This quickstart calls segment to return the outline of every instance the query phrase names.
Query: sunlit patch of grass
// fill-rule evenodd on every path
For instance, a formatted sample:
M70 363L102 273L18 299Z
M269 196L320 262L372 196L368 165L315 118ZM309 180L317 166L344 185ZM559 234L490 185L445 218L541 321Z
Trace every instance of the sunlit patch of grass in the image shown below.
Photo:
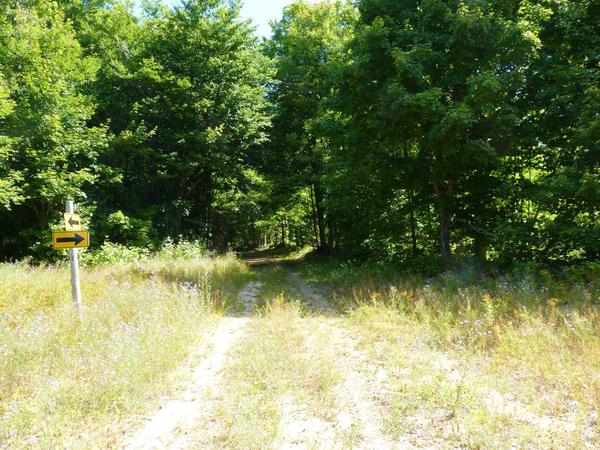
M210 300L216 309L227 311L235 306L237 293L242 286L254 277L248 266L231 254L216 258L202 255L185 258L172 259L167 256L153 259L137 266L135 270L142 276L158 276L168 282L175 282L181 285L188 285L199 286L206 296L206 300Z
M311 246L303 246L305 247L293 248L260 248L253 251L243 252L238 255L244 260L262 260L280 263L285 262L295 262L301 260L311 253L315 249Z
M224 426L214 447L224 448L253 449L270 448L277 435L283 415L283 404L290 399L308 408L309 413L317 416L326 415L330 411L332 399L330 392L338 380L332 361L321 349L318 341L326 337L310 331L313 342L307 342L307 334L312 326L303 315L302 308L296 303L285 302L281 295L264 304L262 313L250 325L243 344L230 355L230 363L224 372L224 383L223 402L219 416Z
M416 277L373 278L368 282L351 279L336 284L339 303L344 304L353 333L374 361L382 361L394 380L394 393L389 399L386 429L392 435L417 434L419 416L433 418L429 426L434 434L421 437L424 442L456 442L460 445L489 448L508 448L512 446L579 447L600 445L599 411L600 405L600 283L572 284L560 280L525 277L478 278L458 273L427 280ZM500 395L510 407L506 408L494 404L493 395Z
M125 418L141 410L152 396L168 388L169 375L189 354L192 347L217 320L215 309L225 301L214 297L215 289L206 290L208 285L234 291L236 281L228 288L226 275L238 280L247 277L247 269L231 257L185 261L149 260L136 263L106 265L83 269L81 275L85 318L80 324L72 308L68 266L32 268L22 264L0 266L0 442L9 448L115 446ZM206 283L198 283L193 273L201 274Z
M600 445L600 348L600 310L596 308L584 311L564 313L557 311L528 313L523 310L519 321L504 327L498 335L498 342L490 351L491 358L487 366L492 374L502 373L507 367L511 367L510 377L504 376L496 382L506 391L515 390L515 379L518 387L519 397L533 406L536 412L557 417L569 417L578 422L580 427L584 426L585 418L596 417L596 441Z

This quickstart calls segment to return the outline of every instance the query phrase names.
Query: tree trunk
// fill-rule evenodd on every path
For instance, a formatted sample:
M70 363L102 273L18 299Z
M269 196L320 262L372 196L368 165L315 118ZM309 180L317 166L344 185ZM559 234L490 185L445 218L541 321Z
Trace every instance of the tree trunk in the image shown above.
M326 253L328 249L326 234L325 223L325 217L323 205L323 195L319 184L315 182L313 185L315 201L315 205L317 222L319 238L319 243L318 250L321 252Z
M410 212L410 219L409 217L410 223L411 238L412 246L412 254L414 258L417 255L418 251L417 243L416 224L414 204L414 193L412 189L409 190Z
M299 247L303 247L304 245L302 234L300 228L297 228L293 231L295 231L295 235L296 245Z
M224 219L220 213L213 210L212 213L212 236L213 248L218 251L216 252L223 253L227 251L227 238L224 227L225 223Z
M330 218L328 218L327 223L328 238L327 236L328 247L329 251L333 251L333 250L336 246L336 241L337 235L336 231L335 221Z
M441 257L445 263L451 263L450 234L450 220L445 211L441 210L439 219L440 221L440 237Z
M310 187L311 209L312 210L311 219L313 230L313 238L317 248L320 247L318 228L317 221L317 212L315 204L315 200L314 187L312 184Z
M475 255L478 261L484 265L487 261L487 252L488 246L487 239L481 236L476 236L474 241L474 245Z
M210 247L212 238L212 233L213 229L212 218L213 212L212 203L214 196L214 192L212 180L212 176L208 172L205 176L203 183L201 184L203 191L201 191L202 204L201 204L203 215L202 219L203 223L203 228L202 232L207 247Z
M450 244L450 238L451 216L453 196L455 188L455 179L448 179L450 180L434 182L433 186L438 201L439 217L440 247L440 254L442 259L446 264L450 264L452 258Z

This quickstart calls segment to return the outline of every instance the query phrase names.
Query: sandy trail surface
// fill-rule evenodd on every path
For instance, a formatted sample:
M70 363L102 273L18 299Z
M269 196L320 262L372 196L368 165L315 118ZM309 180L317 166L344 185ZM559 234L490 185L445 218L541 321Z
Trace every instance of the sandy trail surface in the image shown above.
M384 449L399 448L385 436L381 429L385 412L376 401L377 393L381 391L387 375L376 369L371 378L356 369L365 364L365 356L356 349L356 344L349 333L338 325L338 321L333 316L336 312L335 307L329 303L325 291L305 281L300 274L294 272L289 275L290 282L313 308L316 312L324 314L325 318L319 323L320 332L331 337L331 341L338 369L343 375L343 379L334 389L339 412L332 420L326 420L306 414L302 405L298 405L289 400L284 402L282 406L284 420L280 423L280 440L275 447L282 449L342 449L346 448L361 449ZM320 345L308 336L307 341L308 351L319 351L309 347Z
M218 397L220 373L224 365L227 353L244 335L247 324L253 312L257 297L262 285L258 282L250 282L238 293L238 302L242 304L244 308L243 317L226 317L221 320L210 337L203 345L208 345L211 349L198 366L194 368L190 380L181 393L174 398L166 400L153 415L149 417L142 427L130 435L126 441L124 448L129 450L140 449L184 449L188 447L188 436L198 423L208 418L214 409L214 398Z

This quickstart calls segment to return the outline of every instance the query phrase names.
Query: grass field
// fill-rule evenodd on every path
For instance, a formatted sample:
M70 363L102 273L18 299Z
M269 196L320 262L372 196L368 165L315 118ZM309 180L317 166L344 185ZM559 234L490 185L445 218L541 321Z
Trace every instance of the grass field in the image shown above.
M169 398L176 401L181 390L194 393L185 407L198 412L196 423L166 429L168 442L186 442L193 448L263 449L296 446L300 448L599 448L600 439L600 280L590 271L566 271L558 277L545 272L488 276L468 268L429 278L398 273L390 269L330 261L307 260L295 263L284 257L253 269L232 256L208 258L166 252L153 257L127 258L129 262L93 265L82 270L85 317L80 324L71 304L68 266L32 267L20 263L0 266L0 448L121 448L128 435ZM226 352L222 366L205 365L204 372L211 379L194 390L191 369L203 361L219 361L209 344L226 324L231 341L220 346ZM240 302L241 292L248 288L251 307L248 311Z
M238 288L251 276L246 266L232 257L189 257L174 259L167 255L121 264L106 264L83 269L81 274L85 319L80 323L72 308L68 266L33 268L23 264L0 264L0 438L0 448L54 448L64 445L73 448L89 448L116 444L124 420L147 407L147 401L172 388L174 370L186 361L195 344L213 328L222 312L232 304Z
M493 449L532 448L597 448L600 444L600 284L575 277L554 278L544 273L536 275L484 276L469 270L449 273L430 279L338 263L308 263L260 268L257 277L264 284L256 300L258 315L248 328L244 343L230 353L230 364L224 370L225 386L213 441L203 441L202 448L262 449L299 445L303 448L480 448ZM292 281L297 273L329 293L340 313L331 315L311 310L310 301ZM200 425L197 437L209 426Z
M330 264L307 264L301 267L306 278L316 283L329 283L334 300L346 314L348 325L364 350L390 373L386 429L392 434L410 433L422 417L442 416L424 442L448 442L471 448L509 448L513 446L535 448L593 448L600 445L600 279L592 273L571 272L555 278L546 272L505 276L483 276L469 269L429 279L334 263Z

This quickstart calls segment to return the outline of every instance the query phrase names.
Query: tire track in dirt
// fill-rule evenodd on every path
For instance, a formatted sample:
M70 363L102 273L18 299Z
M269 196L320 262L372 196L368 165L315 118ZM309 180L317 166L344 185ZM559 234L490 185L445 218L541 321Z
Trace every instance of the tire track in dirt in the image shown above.
M323 313L331 315L335 314L337 311L328 301L322 290L315 286L308 283L297 272L293 272L288 276L291 283L309 303L317 313Z
M321 332L331 337L331 343L338 368L343 375L343 380L333 389L339 411L331 421L305 416L301 407L290 402L286 402L283 409L290 417L282 423L279 434L285 438L281 446L276 447L281 449L301 448L340 449L344 448L365 449L386 449L397 448L392 441L385 436L381 429L385 412L375 399L383 387L381 380L387 378L379 370L374 378L366 376L357 369L365 364L367 358L356 349L356 345L349 332L341 328L333 316L337 312L320 289L308 283L297 273L292 273L289 278L294 287L306 298L316 311L326 316L325 320L319 325ZM308 336L307 347L311 347L311 340ZM314 440L307 442L307 436L312 436ZM315 442L314 436L319 436Z
M388 395L386 385L387 375L383 367L369 363L369 358L359 350L350 332L341 327L333 317L336 309L328 303L322 290L309 284L297 273L290 273L289 282L307 301L315 312L328 317L320 326L331 336L336 360L345 379L336 388L337 401L340 406L338 415L329 421L310 416L302 405L295 404L291 398L281 404L284 415L279 435L283 437L277 448L293 449L308 448L345 448L338 437L353 433L354 426L358 428L360 437L351 446L356 449L435 448L444 442L432 430L434 423L447 422L448 411L434 411L430 414L406 416L412 425L410 432L392 439L383 433L382 427L385 422ZM571 422L529 412L524 404L503 396L495 390L489 390L480 386L471 393L479 398L485 408L492 414L505 414L542 430L559 429L574 431L575 425ZM442 353L436 354L435 371L443 375L451 386L463 385L463 377L470 375L457 370L462 364ZM309 335L307 342L309 348L311 339Z
M308 412L306 407L297 403L295 399L287 397L281 400L280 409L282 415L282 419L279 425L278 437L272 447L279 450L321 449L324 450L331 450L344 448L336 442L338 431L332 423L322 418L316 417Z
M339 363L345 372L345 379L339 387L338 400L346 403L336 418L332 428L345 433L356 423L360 424L362 438L353 448L360 449L383 448L433 448L440 443L430 432L431 424L436 421L436 417L420 416L411 417L414 427L411 434L398 437L393 440L384 435L381 429L386 414L384 405L386 394L385 382L387 375L382 367L376 368L369 367L368 358L356 349L356 344L350 333L336 325L333 321L328 321L320 326L327 326L333 339ZM479 386L472 393L479 397L489 413L508 415L519 421L527 423L541 430L561 429L567 432L574 432L576 427L574 418L556 418L545 415L538 415L529 411L526 405L516 400L507 398L495 390ZM306 298L316 311L333 315L336 309L326 301L326 297L320 289L307 283L298 273L292 273L289 278L294 287ZM458 371L461 363L440 352L437 359L436 370L444 374L450 385L457 386L462 385L464 376L469 375ZM584 441L589 446L593 433L590 428L584 432ZM320 429L327 441L331 442L331 432L327 432L321 423ZM357 368L366 368L368 373L363 370ZM420 442L417 447L414 442Z
M229 317L222 319L208 341L211 351L193 371L190 381L182 393L175 398L167 400L148 420L142 428L137 431L127 439L123 448L128 450L151 449L186 449L189 443L188 436L191 430L204 419L209 419L215 407L214 397L218 397L221 373L228 351L245 335L245 328L253 312L259 291L262 286L261 282L250 282L238 293L238 301L244 305L244 313L242 317ZM211 430L206 430L209 435Z
M244 287L238 294L238 302L244 306L244 316L249 317L253 314L259 292L264 284L258 281L247 283Z

